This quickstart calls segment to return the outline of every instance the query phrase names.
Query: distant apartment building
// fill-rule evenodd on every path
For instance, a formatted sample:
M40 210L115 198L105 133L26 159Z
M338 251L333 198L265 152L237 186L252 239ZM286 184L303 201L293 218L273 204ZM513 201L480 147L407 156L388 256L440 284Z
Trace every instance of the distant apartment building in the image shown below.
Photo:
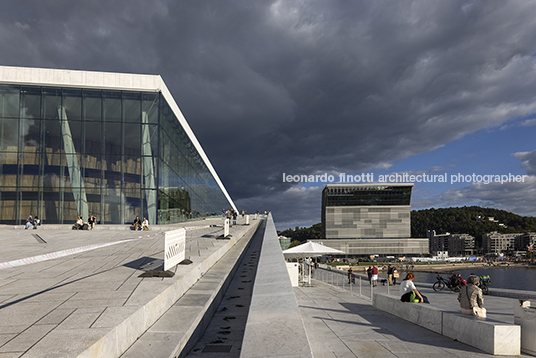
M448 252L448 256L460 256L473 255L475 252L475 238L468 234L452 234L448 233L444 234L436 234L434 230L429 230L427 234L429 242L429 250L433 255L437 255L441 252Z
M410 237L410 214L411 208L410 203L413 184L395 184L372 183L368 184L328 184L322 191L322 231L323 243L327 246L341 250L350 255L419 255L428 253L428 243L426 238L415 239Z
M503 234L496 232L490 232L492 233L483 234L482 237L483 253L504 253L508 251L514 251L518 249L516 242L519 244L520 240L520 236L525 235L521 233L517 233Z
M526 233L520 234L520 235L516 237L515 246L517 251L523 251L536 248L536 232L528 232Z

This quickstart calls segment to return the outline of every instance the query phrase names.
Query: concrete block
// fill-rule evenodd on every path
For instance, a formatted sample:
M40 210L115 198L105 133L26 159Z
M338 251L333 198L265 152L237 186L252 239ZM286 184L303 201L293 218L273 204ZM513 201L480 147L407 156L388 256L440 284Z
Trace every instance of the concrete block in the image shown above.
M521 326L521 348L522 352L528 354L536 356L536 340L534 339L536 336L536 307L531 307L529 301L523 301L522 305L516 302L514 305L514 323Z
M499 322L490 321L470 316L465 316L460 313L445 313L443 315L443 335L477 348L487 353L498 355L519 355L521 350L521 327L517 325L511 325Z
M398 297L375 293L372 306L440 334L464 343L494 355L519 355L521 348L521 326L509 324L488 319L483 319L452 312L446 312L427 304L414 304L401 302Z
M442 334L442 311L427 304L417 304L401 302L399 297L385 295L376 293L373 298L373 305L374 307L399 317L437 333Z

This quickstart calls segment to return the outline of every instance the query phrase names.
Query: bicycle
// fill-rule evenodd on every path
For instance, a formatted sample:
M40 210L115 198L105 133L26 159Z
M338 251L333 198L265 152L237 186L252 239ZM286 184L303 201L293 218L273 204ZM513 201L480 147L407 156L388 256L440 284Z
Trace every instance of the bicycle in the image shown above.
M459 278L454 279L456 280L451 279L447 280L443 278L439 275L436 276L437 281L433 284L433 290L437 292L442 290L446 287L448 287L451 291L458 292L460 291L461 285Z
M482 292L484 295L488 295L489 291L489 288L488 288L491 283L491 279L490 279L489 275L483 275L485 276L480 276L479 288L480 287L482 291Z

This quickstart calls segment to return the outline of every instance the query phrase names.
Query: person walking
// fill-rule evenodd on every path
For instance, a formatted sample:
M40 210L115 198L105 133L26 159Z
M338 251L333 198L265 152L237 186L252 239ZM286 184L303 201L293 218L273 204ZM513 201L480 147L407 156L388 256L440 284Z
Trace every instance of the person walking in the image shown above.
M389 263L387 271L388 277L388 281L390 286L393 285L393 277L394 269L392 265L390 264Z
M373 287L376 287L377 285L378 275L379 271L377 266L373 266L372 269L372 276L371 278Z
M367 270L366 270L369 282L370 285L372 282L372 268L370 265Z
M348 284L351 284L352 283L352 279L353 271L351 267L350 267L347 272L348 278Z

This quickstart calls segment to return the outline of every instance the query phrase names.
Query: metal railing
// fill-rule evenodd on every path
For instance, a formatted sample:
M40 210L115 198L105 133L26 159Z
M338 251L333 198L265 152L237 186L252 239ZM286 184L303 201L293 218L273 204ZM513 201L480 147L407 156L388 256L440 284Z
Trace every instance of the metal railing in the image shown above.
M375 288L365 275L359 274L355 274L355 280L351 283L346 272L338 270L331 270L323 267L319 267L312 270L312 274L311 279L348 291L351 295L356 295L363 298L372 300L375 291L380 290L390 295L391 288L388 283L384 286L379 284ZM309 271L307 264L305 264L305 276L302 282L306 282L308 279L307 275Z

